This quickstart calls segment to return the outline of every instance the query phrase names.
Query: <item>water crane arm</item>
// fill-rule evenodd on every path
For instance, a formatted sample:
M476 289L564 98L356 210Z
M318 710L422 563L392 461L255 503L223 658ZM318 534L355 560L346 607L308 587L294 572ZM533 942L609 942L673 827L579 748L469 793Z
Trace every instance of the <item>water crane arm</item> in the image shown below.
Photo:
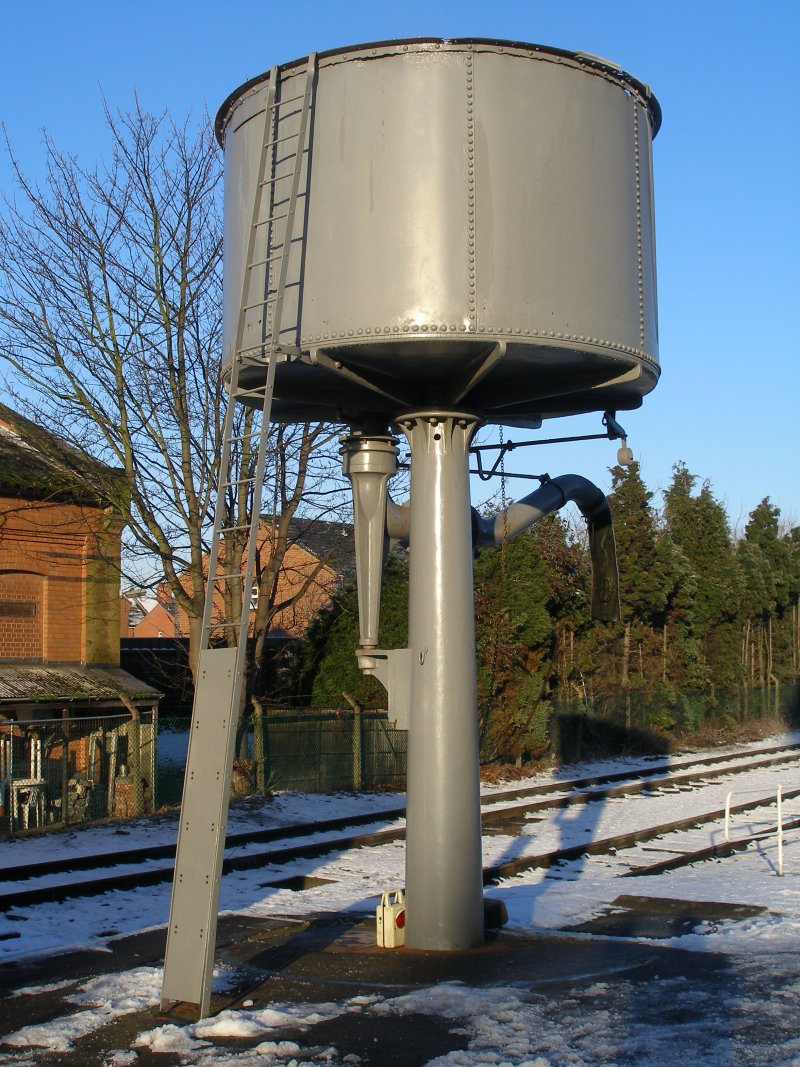
M408 546L410 529L410 502L401 505L397 504L389 497L387 502L386 532L391 542Z
M587 479L577 475L563 475L547 481L533 492L494 516L482 516L472 509L473 541L476 548L496 545L515 537L550 513L559 509L569 501L576 503L588 525L593 577L592 590L592 617L606 622L619 618L619 587L615 544L610 509L607 499L600 489Z

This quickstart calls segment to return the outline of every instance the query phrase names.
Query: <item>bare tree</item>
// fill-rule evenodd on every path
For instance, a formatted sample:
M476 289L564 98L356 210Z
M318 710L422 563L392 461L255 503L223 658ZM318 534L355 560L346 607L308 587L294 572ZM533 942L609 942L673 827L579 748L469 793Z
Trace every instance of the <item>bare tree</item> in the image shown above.
M165 581L189 626L192 665L196 664L204 602L208 541L217 484L225 395L220 376L221 312L221 163L209 122L176 124L167 114L152 116L136 106L131 113L104 111L111 142L110 162L87 168L46 139L46 176L41 183L29 182L6 142L18 186L0 216L0 357L7 365L6 388L20 409L124 474L125 494L113 498L127 521L122 568L128 579L149 587ZM280 535L274 539L261 586L269 591L288 544L288 521L298 510L326 508L339 490L329 482L331 433L318 426L275 430ZM238 526L249 520L249 501L243 497L227 501ZM278 606L267 596L257 622L266 628ZM225 547L230 559L243 549L242 536ZM245 452L236 461L245 468L253 459Z

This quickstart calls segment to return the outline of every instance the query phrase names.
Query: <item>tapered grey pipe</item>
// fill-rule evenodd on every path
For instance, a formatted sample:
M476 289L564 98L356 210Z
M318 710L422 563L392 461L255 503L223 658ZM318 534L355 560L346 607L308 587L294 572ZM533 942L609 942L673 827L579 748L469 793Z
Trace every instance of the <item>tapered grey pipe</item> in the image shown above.
M396 471L397 448L393 437L386 435L371 436L355 434L342 438L343 473L351 480L354 503L354 526L358 591L360 647L366 649L377 647L386 519L388 481Z
M469 443L481 420L467 413L423 412L401 417L398 421L411 446L411 496L409 600L410 719L408 741L406 858L406 946L432 950L459 950L483 943L483 919L478 728L475 674L475 646L468 460Z

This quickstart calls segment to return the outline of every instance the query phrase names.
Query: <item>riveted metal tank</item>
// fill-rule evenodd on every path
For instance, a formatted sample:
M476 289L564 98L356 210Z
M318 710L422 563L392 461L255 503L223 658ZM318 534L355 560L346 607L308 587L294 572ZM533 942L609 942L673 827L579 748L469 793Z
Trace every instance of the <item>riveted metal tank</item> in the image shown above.
M490 422L535 425L540 419L585 411L636 408L659 379L651 146L661 112L649 88L610 62L592 56L517 42L427 39L362 45L320 54L316 65L295 225L291 234L273 416L286 421L313 419L350 422L372 415L388 420L419 405L473 410ZM286 100L301 93L307 60L297 60L248 82L229 97L217 116L217 132L225 151L225 350L229 362L240 338L249 347L267 332L258 298L265 288L264 270L253 270L243 293L270 82ZM263 366L243 372L251 386L264 380Z

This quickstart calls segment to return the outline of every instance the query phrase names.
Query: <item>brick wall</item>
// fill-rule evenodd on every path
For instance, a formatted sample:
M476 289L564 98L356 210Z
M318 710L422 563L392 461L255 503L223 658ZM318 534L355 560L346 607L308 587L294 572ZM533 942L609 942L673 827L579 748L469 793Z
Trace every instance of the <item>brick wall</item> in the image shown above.
M320 561L300 544L288 545L279 573L274 599L275 603L288 602L288 606L273 617L270 632L276 635L298 637L302 635L314 617L329 604L339 579L337 574L330 566L320 565ZM225 620L225 606L219 582L213 587L212 623ZM177 604L175 618L177 635L187 635L189 631L188 619L181 607ZM262 560L267 560L271 552L268 538L263 529L259 532L258 547ZM191 592L191 583L188 575L183 578L184 588ZM223 573L227 567L223 560L218 567L218 572ZM254 610L251 614L251 628L255 620Z
M44 581L42 576L22 573L0 573L0 657L30 660L41 660L43 653L43 637L42 628Z
M6 599L8 612L20 611L12 604L33 601L36 609L31 617L0 615L0 660L34 660L57 663L119 664L119 583L117 567L121 525L101 509L61 503L30 502L0 497L0 608Z

